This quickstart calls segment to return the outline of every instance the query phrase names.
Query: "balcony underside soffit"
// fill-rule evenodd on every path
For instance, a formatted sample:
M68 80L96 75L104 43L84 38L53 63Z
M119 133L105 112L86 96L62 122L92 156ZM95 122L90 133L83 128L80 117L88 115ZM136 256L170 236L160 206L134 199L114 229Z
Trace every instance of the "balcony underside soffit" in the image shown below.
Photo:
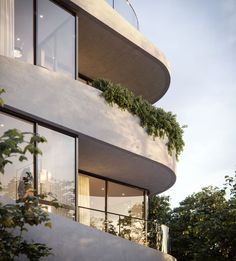
M155 194L160 193L170 188L175 182L176 178L175 173L171 169L164 165L133 153L127 151L84 135L80 134L79 139L79 169L111 179L149 190L150 194Z
M109 79L115 83L119 83L133 91L137 95L141 95L150 102L154 103L164 95L168 89L170 82L170 75L168 70L161 61L143 49L133 43L118 33L91 16L83 12L80 12L79 17L79 73L80 73L92 79L101 78ZM128 30L125 27L124 30Z

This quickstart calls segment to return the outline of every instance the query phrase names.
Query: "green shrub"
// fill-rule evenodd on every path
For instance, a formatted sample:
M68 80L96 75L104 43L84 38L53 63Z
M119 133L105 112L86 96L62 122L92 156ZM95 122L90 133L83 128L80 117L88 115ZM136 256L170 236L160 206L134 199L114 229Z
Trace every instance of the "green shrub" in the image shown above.
M135 96L133 92L123 87L119 84L114 84L110 81L102 79L97 80L93 81L92 86L102 91L102 95L111 106L114 103L118 105L121 109L126 110L140 118L140 124L146 131L150 136L162 138L166 135L168 139L167 147L171 156L173 151L176 153L176 157L178 160L178 157L183 150L184 146L183 135L183 129L185 126L181 127L176 120L176 116L170 112L165 112L162 108L158 108L154 106L140 96Z

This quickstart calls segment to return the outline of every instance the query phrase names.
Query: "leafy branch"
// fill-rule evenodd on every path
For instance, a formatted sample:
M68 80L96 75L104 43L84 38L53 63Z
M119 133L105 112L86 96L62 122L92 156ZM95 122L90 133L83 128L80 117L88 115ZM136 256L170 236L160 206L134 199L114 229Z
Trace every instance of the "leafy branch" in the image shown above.
M26 175L23 180L24 195L18 200L16 204L4 204L0 202L0 260L12 261L24 254L30 261L37 261L42 257L52 255L52 249L43 244L34 242L29 242L24 239L24 233L28 232L28 227L31 226L42 224L47 227L51 228L52 225L48 214L40 204L42 200L49 196L46 194L37 194L33 187L32 181L33 177L30 172L26 172ZM40 135L28 132L22 132L16 129L9 129L0 136L0 175L4 175L5 167L9 164L13 164L12 158L16 158L20 161L24 161L27 160L26 154L29 153L35 156L43 153L41 151L36 145L36 143L42 143L46 142L46 139ZM4 105L4 100L0 97L0 107ZM29 142L24 137L28 135L30 135ZM4 93L4 89L0 89L0 95ZM1 189L1 183L0 185L0 191Z
M146 131L150 136L162 138L166 135L168 139L167 145L170 156L174 150L175 151L177 160L183 150L184 146L183 135L184 131L183 130L187 126L180 126L176 119L176 115L175 115L170 112L165 112L162 108L158 108L152 105L147 101L140 96L135 96L132 91L125 88L118 84L114 84L107 80L100 79L93 81L92 86L102 91L102 95L111 106L114 103L118 105L122 110L127 110L134 115L138 116L140 120L140 124Z

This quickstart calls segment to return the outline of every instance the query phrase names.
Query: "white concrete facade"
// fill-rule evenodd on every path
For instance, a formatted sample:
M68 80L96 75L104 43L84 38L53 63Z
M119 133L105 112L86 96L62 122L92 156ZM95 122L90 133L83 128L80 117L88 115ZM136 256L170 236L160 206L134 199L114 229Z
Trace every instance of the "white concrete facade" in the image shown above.
M165 191L175 183L176 177L176 158L174 152L171 156L167 147L167 139L153 138L141 127L139 118L126 111L122 110L116 105L110 106L101 95L100 91L79 81L35 65L19 61L13 58L9 58L7 51L1 51L0 60L0 87L7 91L3 96L6 103L5 110L9 113L19 115L44 122L51 126L73 134L79 141L78 168L95 175L142 189L151 195ZM61 3L79 17L79 29L82 34L81 39L77 47L80 53L82 48L84 52L78 55L81 69L77 74L81 72L92 78L99 76L120 82L133 91L138 95L142 95L150 101L154 102L162 97L168 89L170 82L170 66L162 52L153 45L139 32L117 13L103 0L62 0ZM26 237L43 243L53 248L54 255L42 260L118 261L135 260L135 261L174 260L171 256L80 224L62 217L51 215L53 226L52 231L42 226L30 228ZM93 41L98 35L102 36L98 42ZM94 56L88 59L87 55L93 51ZM115 50L108 50L109 45L113 46ZM114 63L114 57L117 57L117 63ZM10 49L14 49L12 41ZM125 63L127 68L122 68ZM108 71L108 67L113 69Z
M159 193L167 189L173 185L175 181L175 155L170 155L167 150L166 141L149 136L139 123L139 119L128 112L122 110L115 105L110 107L100 95L100 91L82 83L46 69L42 68L2 56L0 56L0 85L6 89L5 99L6 104L16 109L59 125L70 129L80 134L84 134L90 137L114 146L123 150L122 154L126 155L122 162L117 163L118 167L127 166L132 157L134 163L130 166L129 171L123 167L122 172L124 176L112 175L113 171L111 166L102 172L106 171L107 175L111 178L148 189L151 194ZM88 158L91 158L91 151L94 151L96 145L92 145ZM112 158L113 162L122 157L117 155ZM113 154L113 149L110 149L109 155ZM125 152L133 153L130 157ZM137 158L142 163L140 167ZM104 166L107 168L104 159ZM134 167L139 166L138 170ZM102 152L97 151L98 154Z

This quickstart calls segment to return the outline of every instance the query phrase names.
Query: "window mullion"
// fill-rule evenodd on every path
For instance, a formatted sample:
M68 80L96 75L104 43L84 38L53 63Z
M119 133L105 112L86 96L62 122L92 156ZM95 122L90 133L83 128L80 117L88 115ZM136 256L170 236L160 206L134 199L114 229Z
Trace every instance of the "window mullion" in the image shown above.
M33 167L34 177L34 188L36 192L36 194L40 193L38 191L38 156L36 155L34 155L33 159L33 163L34 169ZM34 129L33 131L35 135L38 134L38 124L36 123L34 123ZM37 142L36 142L33 144L37 147L38 146Z

